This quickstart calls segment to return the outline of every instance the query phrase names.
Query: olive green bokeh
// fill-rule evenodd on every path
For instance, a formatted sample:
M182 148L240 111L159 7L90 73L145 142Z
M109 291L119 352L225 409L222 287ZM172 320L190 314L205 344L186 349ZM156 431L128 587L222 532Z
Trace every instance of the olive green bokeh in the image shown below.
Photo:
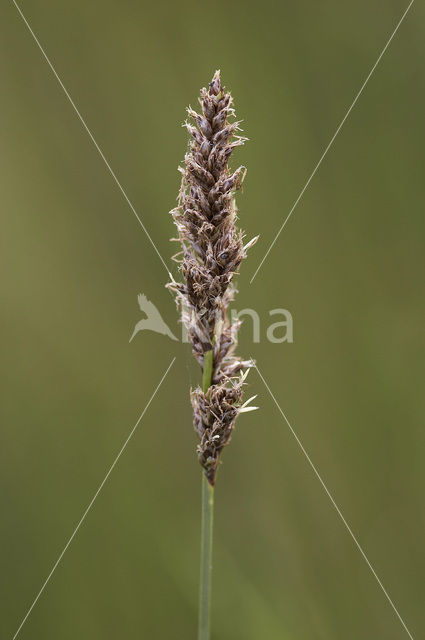
M241 330L239 353L254 357L414 637L423 637L424 513L424 250L424 7L415 3L252 285L249 280L406 7L408 2L200 2L123 2L22 0L22 9L165 260L176 250L167 240L175 232L168 211L174 204L179 182L176 168L185 152L184 110L219 67L250 141L234 158L249 168L243 191L239 196L240 221L249 238L260 232L261 238L242 267L236 308L253 307L261 316L261 343L252 345L249 319ZM22 640L148 638L195 638L197 625L200 513L200 482L188 389L200 380L188 346L146 331L127 343L140 314L136 296L141 291L156 304L174 333L179 332L174 302L165 289L166 272L11 1L3 3L0 18L2 224L1 228L2 376L0 483L2 492L0 636L10 640L173 356L177 360L21 632ZM241 416L217 481L213 591L213 640L370 640L408 637L258 377L253 371L249 378L261 411ZM288 308L294 316L294 344L269 344L264 337L270 308Z

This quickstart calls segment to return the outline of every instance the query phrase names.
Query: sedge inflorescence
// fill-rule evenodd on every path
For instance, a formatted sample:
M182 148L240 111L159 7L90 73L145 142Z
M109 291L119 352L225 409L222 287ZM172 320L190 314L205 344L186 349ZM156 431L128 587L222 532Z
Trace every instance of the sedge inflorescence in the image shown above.
M208 88L201 89L200 102L202 114L188 108L189 122L184 123L192 139L181 170L182 180L177 207L171 211L178 233L182 249L174 258L180 263L183 282L172 281L167 285L175 294L194 354L203 370L206 365L206 358L212 356L212 373L208 388L191 390L191 399L194 412L194 428L199 437L198 457L210 484L214 485L221 452L230 439L238 413L255 409L242 400L245 379L252 361L242 359L234 355L240 321L230 322L228 315L228 308L236 292L233 279L249 247L253 245L257 238L244 245L242 232L236 228L237 209L235 202L235 193L241 186L247 170L242 165L233 172L229 171L228 162L233 151L248 139L238 135L240 121L234 121L233 98L221 83L220 72L216 71Z

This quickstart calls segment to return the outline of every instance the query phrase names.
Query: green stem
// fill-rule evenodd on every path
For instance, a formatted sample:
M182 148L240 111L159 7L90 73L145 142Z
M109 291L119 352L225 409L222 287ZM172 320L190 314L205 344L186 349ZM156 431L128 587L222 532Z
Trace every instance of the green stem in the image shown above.
M208 389L211 385L213 369L213 350L211 349L204 354L203 367L203 371L202 388L204 393L206 393Z
M212 556L213 532L214 488L210 485L204 473L202 475L202 518L201 541L201 566L200 589L199 614L199 619L198 640L210 640L210 616L211 594Z
M199 618L198 636L198 640L210 640L210 625L211 591L212 559L213 529L214 489L209 483L204 473L202 473L202 514L201 537L201 558L200 581ZM204 354L203 378L202 382L203 392L205 393L211 385L213 368L213 349Z

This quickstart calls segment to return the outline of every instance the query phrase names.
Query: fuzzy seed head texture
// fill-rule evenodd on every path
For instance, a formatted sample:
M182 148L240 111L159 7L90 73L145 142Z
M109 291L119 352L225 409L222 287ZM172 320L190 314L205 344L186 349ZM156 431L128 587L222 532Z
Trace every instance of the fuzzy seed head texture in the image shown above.
M242 231L236 228L237 211L234 194L240 189L247 170L242 166L231 172L228 165L229 159L235 149L248 140L238 134L240 122L235 121L232 96L221 83L220 71L216 71L208 87L201 90L200 98L201 114L188 107L189 121L184 123L190 136L189 149L185 156L184 167L179 168L182 178L177 207L170 212L177 227L181 251L173 258L179 263L183 282L169 282L167 287L173 291L191 342L193 354L203 370L205 354L213 350L213 364L211 385L205 392L199 387L191 391L191 399L194 412L194 428L200 440L197 450L200 463L210 484L214 486L221 452L230 440L238 413L254 409L241 401L247 372L254 362L239 358L234 354L240 321L229 322L228 308L236 292L233 279L249 247L256 243L257 237L244 246Z

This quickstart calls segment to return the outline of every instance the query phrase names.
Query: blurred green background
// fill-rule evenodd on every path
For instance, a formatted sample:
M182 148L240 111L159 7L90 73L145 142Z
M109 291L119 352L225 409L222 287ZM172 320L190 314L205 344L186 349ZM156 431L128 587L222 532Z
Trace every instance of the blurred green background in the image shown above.
M239 354L253 356L415 639L424 637L424 355L424 106L424 6L414 4L252 286L249 280L408 4L400 1L318 2L123 2L22 0L21 8L166 261L175 251L171 216L179 184L177 169L186 149L185 110L218 67L233 96L249 142L233 159L249 167L243 193L239 195L240 222L249 237L262 236L241 269L236 308L253 307L261 316L261 343L253 345L248 318L241 332ZM1 370L1 637L10 640L174 355L176 362L18 637L26 639L196 638L198 596L200 479L187 389L200 379L188 346L145 331L128 341L140 314L136 294L146 293L175 333L179 331L174 303L164 287L168 275L41 54L12 1L1 7L0 32L2 225L1 232L2 365ZM408 637L259 378L251 372L251 391L259 394L260 411L242 416L220 471L216 494L213 611L213 640L401 639ZM294 319L294 344L269 344L265 338L270 308L290 309Z

